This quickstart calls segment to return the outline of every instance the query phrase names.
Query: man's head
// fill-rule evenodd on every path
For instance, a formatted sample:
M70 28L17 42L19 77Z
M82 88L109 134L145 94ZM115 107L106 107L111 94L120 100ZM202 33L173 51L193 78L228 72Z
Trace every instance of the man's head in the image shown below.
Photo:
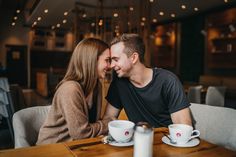
M137 34L123 34L123 35L116 37L112 40L110 46L114 45L120 42L122 42L124 45L123 53L125 53L128 57L132 55L132 53L136 52L137 54L138 52L140 62L143 63L144 63L144 59L145 47L144 43L141 37Z
M121 36L117 37L112 40L111 45L111 60L112 58L111 66L116 72L119 78L120 77L129 77L131 73L132 68L135 64L139 62L143 63L144 61L144 57L145 47L142 39L139 35L135 34L124 34Z

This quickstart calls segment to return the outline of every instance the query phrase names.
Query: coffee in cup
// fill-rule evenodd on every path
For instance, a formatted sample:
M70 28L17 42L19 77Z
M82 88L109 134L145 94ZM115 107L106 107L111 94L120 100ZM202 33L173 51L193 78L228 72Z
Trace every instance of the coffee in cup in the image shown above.
M186 144L189 140L200 136L200 131L196 130L193 130L193 127L189 125L183 124L172 124L168 126L170 137L172 140L173 141L177 143L178 144Z
M124 143L130 141L132 139L134 131L134 126L136 125L132 122L127 120L113 120L108 123L108 127L109 133L112 137L112 138L118 142Z

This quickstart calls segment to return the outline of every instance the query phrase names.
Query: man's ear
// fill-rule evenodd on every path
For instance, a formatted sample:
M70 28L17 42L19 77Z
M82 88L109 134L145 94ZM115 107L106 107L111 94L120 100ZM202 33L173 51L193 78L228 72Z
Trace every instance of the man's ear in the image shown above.
M132 57L131 60L132 58L132 63L136 63L139 59L139 54L136 52L134 52L131 57Z

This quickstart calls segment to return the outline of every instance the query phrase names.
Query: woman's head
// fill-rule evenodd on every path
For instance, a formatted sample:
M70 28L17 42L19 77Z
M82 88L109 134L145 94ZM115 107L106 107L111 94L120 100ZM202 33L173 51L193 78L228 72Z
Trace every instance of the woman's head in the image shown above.
M62 82L70 80L78 81L82 87L85 93L85 95L89 94L94 88L96 85L98 77L99 78L104 78L106 70L109 68L109 57L110 57L108 44L107 44L101 40L93 38L86 38L88 39L83 39L75 48L70 60L66 74Z

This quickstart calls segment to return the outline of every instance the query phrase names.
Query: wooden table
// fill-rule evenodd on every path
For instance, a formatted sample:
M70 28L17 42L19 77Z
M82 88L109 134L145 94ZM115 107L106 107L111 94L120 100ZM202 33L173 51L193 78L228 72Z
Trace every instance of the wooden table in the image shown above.
M96 137L98 138L93 138L63 143L51 145L48 145L33 147L0 151L0 156L9 157L20 156L24 157L33 156L37 157L38 156L47 157L51 156L80 157L133 157L133 146L127 147L119 147L111 146L107 144L103 144L101 141L102 137ZM163 134L168 132L167 128L159 128L154 130L154 134L153 157L168 157L172 156L191 157L200 157L204 156L211 157L236 157L236 151L232 151L220 146L215 145L202 140L199 145L194 147L188 148L182 148L174 147L164 144L161 140Z
M46 145L30 147L14 149L4 150L0 151L0 157L74 157L74 155L71 150L62 143L60 144L56 144Z

